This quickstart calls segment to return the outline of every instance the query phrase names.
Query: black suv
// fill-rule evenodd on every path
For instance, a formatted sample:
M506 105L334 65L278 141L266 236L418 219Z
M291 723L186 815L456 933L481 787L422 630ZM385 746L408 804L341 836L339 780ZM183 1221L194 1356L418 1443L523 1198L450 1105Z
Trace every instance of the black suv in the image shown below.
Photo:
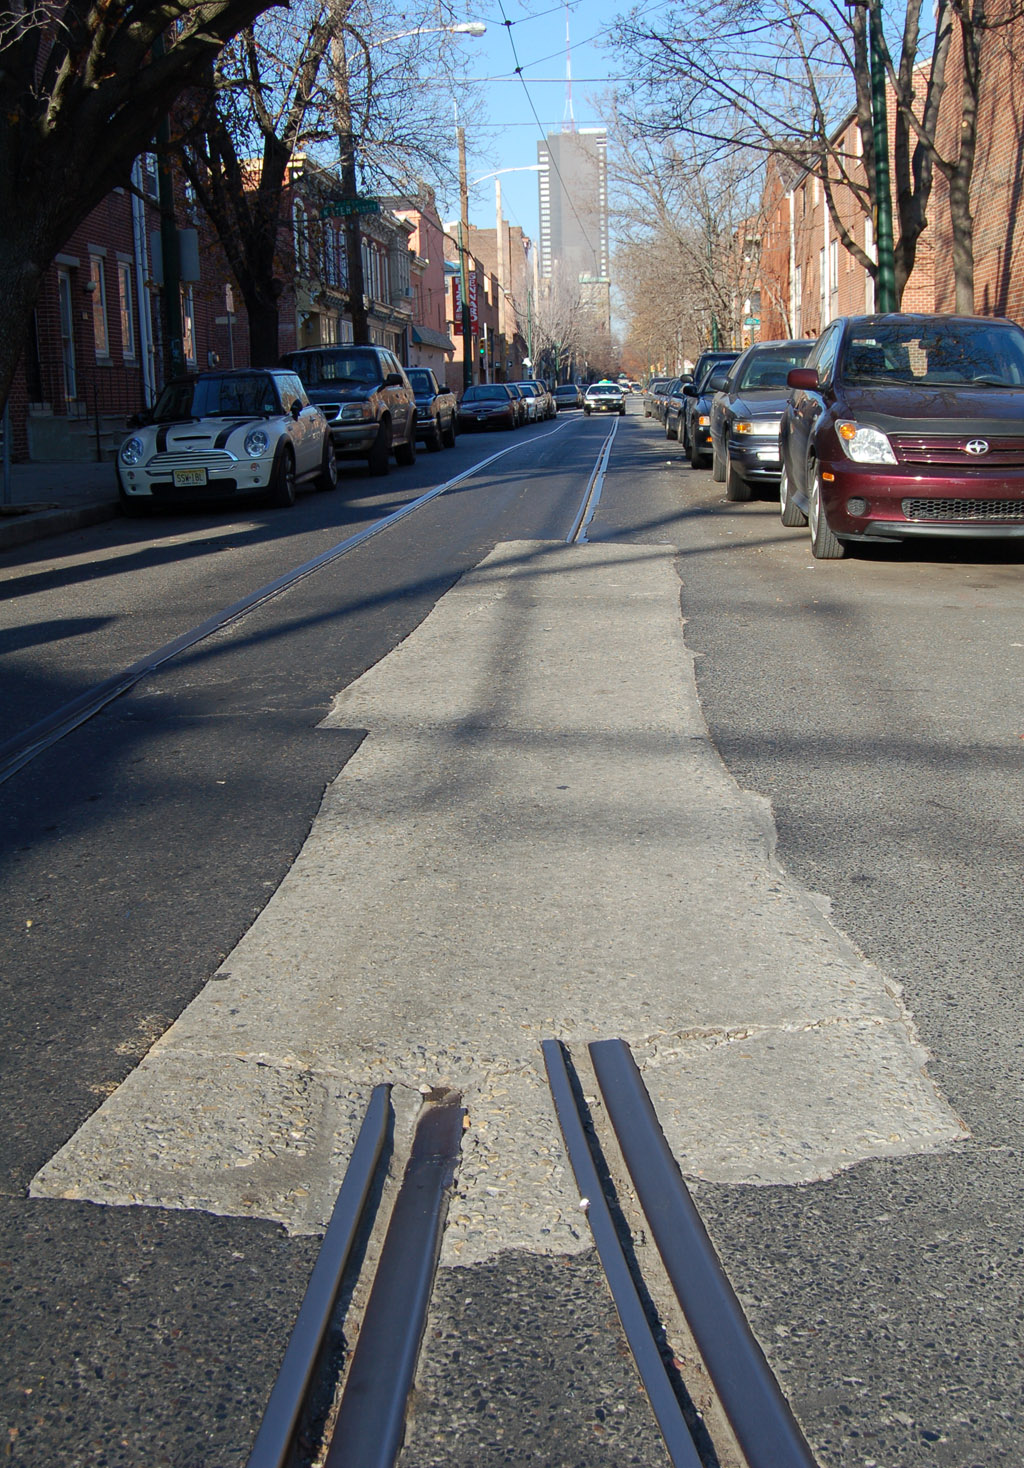
M417 423L416 428L417 436L424 441L428 449L437 452L443 445L454 446L457 428L457 400L453 392L441 385L431 369L420 366L408 366L405 370L415 395Z
M697 360L691 381L682 389L686 407L677 435L694 468L704 467L711 462L710 406L715 389L710 389L710 377L717 375L724 377L728 369L740 354L737 350L716 350L704 351Z
M392 352L379 346L344 343L297 350L284 355L282 364L297 373L312 403L318 405L328 421L337 458L366 458L371 475L379 476L389 473L391 452L399 464L413 464L416 456L416 404L413 389L399 361Z

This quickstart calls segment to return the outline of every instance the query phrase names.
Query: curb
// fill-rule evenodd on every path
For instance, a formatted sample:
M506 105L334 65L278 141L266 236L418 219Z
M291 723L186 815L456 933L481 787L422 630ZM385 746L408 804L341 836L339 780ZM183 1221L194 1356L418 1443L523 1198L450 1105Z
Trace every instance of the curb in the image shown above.
M39 539L77 529L114 518L120 513L116 499L111 501L33 512L22 515L0 517L0 550L14 548Z

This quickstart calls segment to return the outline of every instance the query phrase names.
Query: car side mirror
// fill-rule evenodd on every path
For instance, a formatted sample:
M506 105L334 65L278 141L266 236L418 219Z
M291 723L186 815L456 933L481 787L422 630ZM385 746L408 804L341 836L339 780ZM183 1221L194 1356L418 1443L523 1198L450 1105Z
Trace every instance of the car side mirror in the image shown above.
M384 377L383 387L403 387L405 384L402 377L397 372L391 372Z
M708 378L707 387L707 391L714 393L724 390L729 379L727 373L715 373Z
M820 385L817 369L802 367L790 369L787 375L787 385L791 388L810 391L816 390Z
M152 420L150 413L144 411L140 411L129 416L126 421L126 427L129 429L136 429L148 425Z
M299 399L295 398L291 403L290 412L293 420L297 421L303 410L303 405Z
M696 398L698 395L697 389L691 381L685 384L682 389L683 395L688 398Z

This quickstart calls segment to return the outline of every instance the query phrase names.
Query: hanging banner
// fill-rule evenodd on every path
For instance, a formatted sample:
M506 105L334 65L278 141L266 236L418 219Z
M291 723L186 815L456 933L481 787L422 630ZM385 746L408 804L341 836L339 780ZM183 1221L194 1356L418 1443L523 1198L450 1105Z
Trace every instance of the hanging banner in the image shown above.
M463 331L462 318L461 281L458 274L452 277L453 325L453 335L461 336ZM470 328L472 334L478 334L479 328L478 312L477 279L475 272L468 274L468 288L470 315Z

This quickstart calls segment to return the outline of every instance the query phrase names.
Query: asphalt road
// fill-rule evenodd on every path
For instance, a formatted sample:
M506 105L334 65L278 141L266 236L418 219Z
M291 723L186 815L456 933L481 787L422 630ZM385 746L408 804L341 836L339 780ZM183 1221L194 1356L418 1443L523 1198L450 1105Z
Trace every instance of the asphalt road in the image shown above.
M608 425L575 417L522 434L477 436L379 482L350 476L340 494L305 498L295 511L107 525L0 557L0 740L20 732L61 702L491 452L515 445L512 454L156 674L0 787L3 1126L0 1258L6 1335L2 1417L13 1463L221 1468L243 1463L316 1247L260 1220L26 1197L29 1181L177 1017L260 912L301 849L325 789L360 745L359 730L318 728L335 693L397 646L466 570L502 541L564 539ZM695 1198L824 1466L985 1468L1024 1460L1021 1349L1020 1009L1022 576L1014 554L949 545L814 564L804 534L783 529L770 502L736 506L638 416L622 423L590 539L678 546L682 613L709 732L736 780L772 801L784 866L831 902L834 921L898 984L931 1058L930 1073L970 1132L969 1141L923 1157L871 1161L799 1188L694 1185ZM590 1256L548 1261L513 1253L474 1271L471 1290L446 1278L434 1321L435 1359L458 1362L431 1394L444 1410L420 1415L405 1464L659 1463L663 1457Z

